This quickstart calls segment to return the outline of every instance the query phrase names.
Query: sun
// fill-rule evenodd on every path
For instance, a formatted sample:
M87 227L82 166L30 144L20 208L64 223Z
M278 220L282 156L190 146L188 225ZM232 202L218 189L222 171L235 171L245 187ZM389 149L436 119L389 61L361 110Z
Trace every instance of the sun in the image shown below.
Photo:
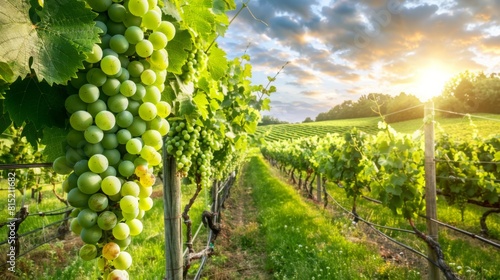
M453 73L448 69L440 64L431 64L420 69L416 77L416 87L413 93L423 102L430 100L433 97L440 95L446 83L453 77Z

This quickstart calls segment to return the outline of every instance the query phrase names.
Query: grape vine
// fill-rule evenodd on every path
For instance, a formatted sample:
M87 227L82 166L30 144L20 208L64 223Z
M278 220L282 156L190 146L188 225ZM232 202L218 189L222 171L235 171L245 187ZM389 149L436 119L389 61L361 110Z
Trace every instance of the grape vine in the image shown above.
M200 188L208 188L213 180L221 180L236 169L260 119L260 110L269 109L269 95L277 89L251 85L251 67L248 54L230 61L214 40L228 28L230 22L224 12L236 8L234 1L133 0L82 0L53 2L0 0L0 5L5 9L1 22L13 27L0 30L0 56L6 60L0 62L0 92L5 98L1 103L0 131L12 125L30 127L26 134L27 141L34 147L41 143L45 145L44 154L51 161L56 172L66 176L63 186L69 204L76 209L72 212L71 228L85 243L78 252L83 260L96 260L103 279L127 279L133 255L126 250L134 237L143 231L142 219L154 203L150 197L162 159L159 150L165 145L168 154L176 157L178 175L187 178ZM31 36L38 36L32 43L20 49L25 56L12 56L19 42L8 38L27 39ZM19 18L26 28L36 27L34 33L20 32L20 36L9 36L16 28ZM186 205L186 216L190 207Z

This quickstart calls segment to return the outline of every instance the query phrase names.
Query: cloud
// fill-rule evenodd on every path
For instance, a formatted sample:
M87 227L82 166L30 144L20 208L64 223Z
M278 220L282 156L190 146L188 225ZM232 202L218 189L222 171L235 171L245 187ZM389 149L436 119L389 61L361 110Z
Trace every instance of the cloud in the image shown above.
M228 32L228 39L223 42L227 48L242 50L251 42L248 52L252 57L253 68L273 75L285 61L291 61L277 80L278 89L295 90L298 97L311 98L331 97L333 90L339 104L344 97L356 98L361 94L383 90L398 93L402 87L410 89L419 72L437 63L443 66L443 72L456 73L466 70L481 70L500 71L500 62L497 57L500 52L500 0L473 1L467 0L379 0L363 1L341 0L315 0L311 1L295 0L256 0L249 3L252 14L247 11L242 12ZM281 103L277 108L284 108Z

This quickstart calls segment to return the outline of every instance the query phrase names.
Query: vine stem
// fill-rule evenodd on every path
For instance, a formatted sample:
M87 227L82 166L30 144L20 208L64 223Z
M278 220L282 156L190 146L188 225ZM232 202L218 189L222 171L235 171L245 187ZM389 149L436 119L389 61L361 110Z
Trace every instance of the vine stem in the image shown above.
M447 264L444 259L444 255L440 246L439 243L429 236L418 230L415 225L413 220L410 218L408 221L410 225L418 237L428 244L436 254L437 258L437 262L436 264L441 271L442 271L444 275L447 280L460 280L453 272Z

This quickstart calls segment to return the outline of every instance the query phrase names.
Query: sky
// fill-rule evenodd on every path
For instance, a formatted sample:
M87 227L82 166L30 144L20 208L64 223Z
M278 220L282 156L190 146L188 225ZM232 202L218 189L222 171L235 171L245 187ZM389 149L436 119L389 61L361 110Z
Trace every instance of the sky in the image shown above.
M249 8L242 11L230 26L224 37L218 40L219 45L227 52L229 58L240 56L246 51L250 55L253 69L253 83L266 85L268 76L274 76L285 63L289 62L278 76L275 85L278 91L271 96L271 110L262 113L289 122L303 122L308 116L314 120L316 116L347 100L357 100L360 96L375 93L395 95L404 92L415 95L423 101L439 94L445 82L462 71L500 72L500 0L406 0L370 0L364 1L342 0L250 0L247 4ZM236 12L230 12L229 17L233 17ZM236 0L240 7L243 0Z

